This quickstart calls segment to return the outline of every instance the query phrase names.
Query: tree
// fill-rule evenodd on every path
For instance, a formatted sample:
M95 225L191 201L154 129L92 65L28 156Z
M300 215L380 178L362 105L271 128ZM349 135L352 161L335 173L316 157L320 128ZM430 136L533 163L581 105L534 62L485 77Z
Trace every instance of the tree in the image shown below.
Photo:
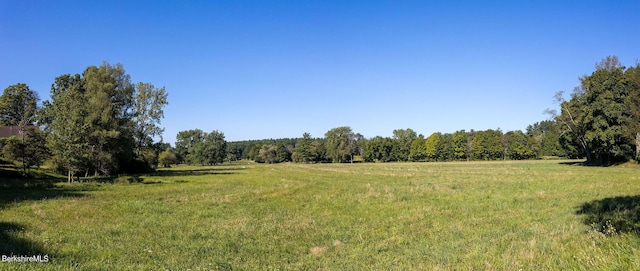
M410 160L413 161L423 161L427 156L426 151L425 140L423 135L420 135L412 141L410 152Z
M25 83L18 83L18 84L7 87L0 98L0 125L15 126L20 127L21 141L19 145L13 145L22 148L17 152L20 153L23 166L23 171L26 175L29 162L25 161L27 153L24 148L27 146L25 140L25 127L33 124L35 120L37 108L37 103L39 99L37 93L33 92Z
M311 145L312 141L310 133L305 132L300 140L296 144L292 154L292 160L295 162L299 162L308 163L314 161L314 156L311 151Z
M468 159L469 154L467 151L467 143L469 135L468 134L465 130L459 130L461 131L457 131L452 135L453 155L455 160L463 160Z
M225 138L223 133L216 130L209 133L204 133L202 141L197 143L190 148L188 157L191 163L196 163L212 165L216 165L224 162L224 160L226 157L226 143Z
M383 137L377 136L367 141L364 151L364 160L368 162L372 162L376 161L381 162L388 162L397 161L398 159L396 156L398 147L397 142L393 139L387 137Z
M638 115L634 113L639 106L633 102L634 93L638 91L638 86L631 75L635 71L624 68L615 56L608 56L595 66L596 70L590 75L580 78L581 85L575 88L569 101L564 100L560 91L556 96L556 100L560 105L561 110L560 114L550 111L554 115L557 122L561 124L561 142L567 143L579 146L587 158L588 163L597 162L607 164L614 160L623 160L633 156L635 140L638 130Z
M438 147L440 140L441 134L439 133L434 133L428 137L425 141L425 151L426 157L428 160L435 161L438 159L439 155L438 151Z
M440 137L439 143L437 147L438 151L439 160L444 161L448 161L455 160L454 155L453 142L453 138L452 134L448 133L444 134L443 133Z
M479 131L475 133L472 141L471 152L472 158L476 160L494 160L499 159L503 157L503 149L501 139L503 133L499 130L494 130L490 129L485 131Z
M313 159L314 162L318 163L322 162L326 162L328 160L327 155L326 147L325 146L324 141L320 140L315 140L311 142L310 147L310 154L312 155Z
M535 151L532 147L533 141L533 137L525 135L522 131L519 130L515 131L511 131L507 132L504 136L507 147L506 154L510 159L517 160L529 159L535 157Z
M100 67L90 66L83 72L83 80L85 91L85 101L89 109L86 119L90 126L88 142L90 146L92 167L95 175L105 174L107 175L118 170L119 165L133 160L133 151L135 143L131 129L131 124L134 88L130 81L130 76L125 73L122 64L111 65L105 62Z
M162 108L168 104L167 99L168 95L163 87L159 89L155 88L153 84L140 82L136 85L133 103L133 114L132 118L133 126L133 134L136 144L136 153L139 157L142 150L151 146L153 142L153 137L161 135L164 129L159 126L164 115Z
M199 129L194 129L190 130L177 132L179 133L176 136L175 148L178 160L185 163L191 164L195 164L199 163L196 155L190 155L190 151L193 151L193 147L204 140L204 132Z
M260 161L271 164L277 162L277 147L273 145L269 144L264 144L266 145L262 145L261 149L259 151Z
M29 125L33 125L36 116L38 97L37 93L32 90L24 83L18 83L18 84L7 87L0 98L0 125L9 126L19 126L23 128Z
M173 164L177 164L179 162L178 161L177 157L171 146L164 151L159 154L159 163L162 164L165 168L169 167Z
M340 163L346 161L353 161L353 155L357 153L357 136L353 132L350 127L346 126L334 128L325 133L327 155L335 162ZM360 134L358 138L363 138Z
M407 129L399 129L393 130L393 138L396 142L397 146L397 152L396 156L398 160L403 161L408 161L410 156L411 145L413 141L417 138L417 133L408 127Z
M43 111L46 120L51 121L46 124L49 135L47 144L53 155L55 164L67 171L68 182L71 182L74 174L85 167L88 160L88 136L89 124L86 120L88 113L88 106L84 98L84 91L81 78L78 74L72 76L67 74L56 78L54 83L51 88L51 102L46 102Z

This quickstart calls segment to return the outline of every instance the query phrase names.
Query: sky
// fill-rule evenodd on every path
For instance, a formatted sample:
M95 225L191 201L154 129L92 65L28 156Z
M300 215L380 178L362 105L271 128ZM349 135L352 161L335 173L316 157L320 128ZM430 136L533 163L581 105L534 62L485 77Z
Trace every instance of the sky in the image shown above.
M177 132L192 129L224 132L227 141L301 137L304 131L321 138L331 128L347 126L366 137L391 136L394 129L411 129L426 136L434 132L450 133L460 130L524 130L528 125L548 119L544 109L556 109L552 96L559 91L570 93L579 83L579 77L593 72L595 63L609 55L616 55L625 66L635 65L640 57L640 36L637 32L640 1L279 1L64 1L0 0L0 89L19 83L25 83L47 101L55 76L81 73L89 66L122 63L133 83L142 82L165 88L169 96L161 126L165 128L163 140L173 145Z

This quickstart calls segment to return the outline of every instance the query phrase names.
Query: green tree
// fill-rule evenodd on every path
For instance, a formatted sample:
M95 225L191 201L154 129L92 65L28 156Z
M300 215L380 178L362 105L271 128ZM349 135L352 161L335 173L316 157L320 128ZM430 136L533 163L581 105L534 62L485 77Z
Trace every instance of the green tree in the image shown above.
M163 167L167 168L174 164L178 164L178 160L176 155L172 148L170 147L164 151L159 154L159 163L163 165Z
M226 150L227 148L225 138L223 133L216 130L211 132L204 135L204 140L195 146L196 150L195 153L199 156L197 160L198 160L205 164L212 165L216 165L224 162L227 155Z
M468 133L464 130L459 130L461 131L456 131L452 136L453 151L454 151L453 155L455 160L464 160L468 159L469 155L467 146L467 142L469 137Z
M439 144L437 145L439 160L444 161L450 161L455 160L454 155L453 141L453 137L452 134L446 133L447 134L442 134L440 137Z
M410 152L410 159L413 161L423 161L427 156L425 142L424 136L422 135L417 136L412 142Z
M18 84L7 87L0 98L0 125L17 126L20 128L21 138L20 144L12 146L22 148L17 153L21 154L20 160L22 160L23 171L26 175L29 162L26 161L28 153L24 148L27 146L25 140L26 126L33 125L36 117L38 97L37 93L30 89L26 84L18 83Z
M327 156L335 162L341 163L347 161L352 161L355 154L357 154L358 148L357 140L358 136L353 132L351 128L347 126L340 127L334 128L325 133L326 146ZM359 137L361 138L361 134Z
M532 145L533 145L533 136L528 136L518 129L517 131L510 131L505 134L504 137L507 143L507 149L506 154L510 159L515 160L520 160L534 158L536 155Z
M479 131L474 134L471 147L471 155L473 159L478 160L494 160L499 159L503 157L503 146L501 141L502 133L500 130L494 130L490 129L485 131Z
M393 130L393 138L396 143L397 147L397 152L396 156L398 160L403 161L408 161L410 156L411 145L413 141L417 138L417 133L408 127L407 129L399 129Z
M183 163L192 164L196 164L200 163L196 155L190 155L190 151L193 151L193 147L199 143L204 142L204 132L199 129L191 129L193 130L180 131L176 136L175 148L177 157L179 162Z
M314 160L314 156L311 151L311 145L312 141L310 133L305 132L302 137L296 144L292 154L292 160L295 162L299 162L308 163Z
M73 177L77 172L86 167L89 153L88 134L90 123L86 121L89 109L84 97L84 91L81 77L77 74L73 76L66 74L56 78L54 83L51 88L51 102L45 102L45 107L43 113L47 121L46 126L49 133L47 144L54 158L54 163L67 171L68 182L71 182Z
M326 162L328 160L327 155L326 147L325 146L324 141L320 140L315 140L311 142L310 147L310 154L312 155L313 159L314 162L318 163L322 162Z
M134 88L130 81L130 76L126 74L121 64L111 65L105 62L100 67L90 66L83 72L83 80L85 91L85 101L89 109L86 119L90 126L88 141L90 146L92 167L95 175L105 174L109 176L112 172L116 172L121 164L130 163L133 159L134 140L131 129L131 124Z
M426 157L428 160L435 161L439 158L438 147L440 140L441 134L439 133L432 133L425 141L425 149Z
M7 87L0 98L0 125L9 126L16 126L23 127L34 124L37 108L37 104L39 99L37 93L32 90L24 83L18 83L18 84Z
M398 147L397 142L393 139L387 137L383 137L377 136L367 141L364 151L364 160L368 162L372 162L376 161L381 162L389 162L396 161L399 159L395 156L398 152L397 149Z
M580 78L581 85L575 89L569 101L563 100L562 93L557 93L556 98L561 108L560 114L555 114L557 122L562 123L560 127L564 137L560 140L580 146L590 163L595 161L607 164L614 160L623 160L633 156L635 144L634 139L638 133L637 117L633 113L638 106L632 102L634 94L638 89L637 85L629 74L633 73L620 64L616 56L609 56L596 64L595 71L590 75Z
M268 144L264 144L266 145L262 145L259 151L260 161L271 164L276 163L278 158L277 155L277 147L274 145Z
M136 85L133 102L133 114L132 118L133 130L133 134L136 144L136 154L140 156L141 151L146 148L150 148L153 143L153 137L161 135L164 129L159 126L164 115L163 109L168 103L167 99L168 95L163 87L159 89L155 88L153 84L140 82Z

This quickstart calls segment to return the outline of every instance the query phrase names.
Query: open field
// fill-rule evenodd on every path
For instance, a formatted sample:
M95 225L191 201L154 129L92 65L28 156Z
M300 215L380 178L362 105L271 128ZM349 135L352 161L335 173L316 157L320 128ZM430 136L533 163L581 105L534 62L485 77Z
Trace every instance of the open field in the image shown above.
M0 188L0 255L49 255L48 263L0 263L0 269L61 270L449 270L631 270L640 268L640 237L634 231L640 222L640 175L637 167L583 167L555 161L349 164L263 164L241 163L211 167L177 167L141 177L142 183L126 184L94 183L57 183L54 188L30 189ZM599 215L611 215L612 221L603 227L585 220L600 218Z

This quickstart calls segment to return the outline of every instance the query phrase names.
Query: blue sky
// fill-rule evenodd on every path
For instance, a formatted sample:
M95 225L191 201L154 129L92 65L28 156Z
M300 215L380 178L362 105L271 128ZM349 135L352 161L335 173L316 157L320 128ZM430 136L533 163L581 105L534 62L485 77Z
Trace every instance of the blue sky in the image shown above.
M164 141L174 144L176 132L197 128L207 131L218 130L224 132L228 141L270 138L299 137L306 131L319 138L332 127L349 126L366 137L391 136L394 129L410 128L427 136L435 131L449 133L462 129L483 129L522 130L528 125L549 118L542 111L554 107L553 94L561 89L569 93L579 82L578 77L592 72L595 63L608 55L617 55L626 66L634 65L639 57L640 36L636 32L640 1L414 1L12 1L0 0L0 89L22 81L38 92L43 100L49 99L50 86L56 76L68 73L81 73L86 67L106 62L123 64L133 83L149 82L168 91L169 101L162 124L165 128Z

